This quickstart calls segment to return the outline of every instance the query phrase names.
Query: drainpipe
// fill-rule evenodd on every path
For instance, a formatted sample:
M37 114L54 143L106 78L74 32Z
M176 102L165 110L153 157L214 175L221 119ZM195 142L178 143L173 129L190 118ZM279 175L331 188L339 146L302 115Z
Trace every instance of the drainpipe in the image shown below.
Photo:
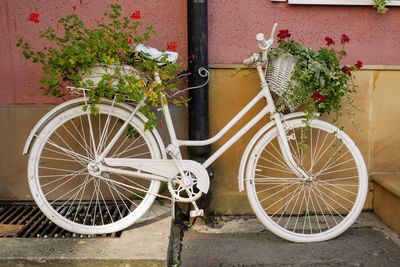
M209 125L208 102L208 84L202 85L206 82L208 77L202 77L199 73L199 68L204 68L208 70L208 23L207 0L187 0L188 17L188 48L189 60L188 69L191 74L188 79L189 87L201 86L199 89L189 90L189 136L190 140L203 140L209 138ZM188 151L191 158L199 162L204 162L210 153L210 146L204 146L200 147L189 147Z

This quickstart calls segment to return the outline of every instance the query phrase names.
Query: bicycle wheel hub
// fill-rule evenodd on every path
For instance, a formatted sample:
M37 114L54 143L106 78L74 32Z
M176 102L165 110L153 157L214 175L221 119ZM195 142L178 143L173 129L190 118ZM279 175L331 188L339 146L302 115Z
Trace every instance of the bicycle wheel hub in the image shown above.
M88 171L90 175L95 176L99 176L101 173L100 165L96 163L89 163L87 169L88 167Z

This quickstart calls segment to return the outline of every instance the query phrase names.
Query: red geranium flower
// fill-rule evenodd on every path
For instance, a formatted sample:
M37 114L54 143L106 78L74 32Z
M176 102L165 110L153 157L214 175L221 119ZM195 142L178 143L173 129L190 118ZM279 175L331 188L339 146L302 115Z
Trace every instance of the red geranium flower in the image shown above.
M292 35L290 34L288 29L283 29L278 31L280 32L277 35L278 38L282 40L290 37Z
M176 51L177 47L177 42L175 41L171 41L173 42L169 42L167 43L167 47L166 49L170 51Z
M37 23L41 22L39 20L39 13L33 12L29 14L29 16L28 21L35 22L33 23Z
M135 19L137 20L141 18L140 14L141 14L140 10L135 10L135 12L133 12L130 16L131 19Z
M132 45L133 43L132 39L124 39L124 40L128 45Z
M349 43L350 39L346 34L342 34L341 39L341 44Z
M359 60L358 60L355 65L356 69L361 69L363 66L363 62Z
M327 98L326 96L322 95L321 95L319 91L315 91L311 97L311 98L317 102L325 103Z
M343 72L349 76L351 76L351 70L348 66L344 66L341 68L342 72Z
M335 45L335 43L333 39L329 37L325 37L326 44L327 46L334 45Z

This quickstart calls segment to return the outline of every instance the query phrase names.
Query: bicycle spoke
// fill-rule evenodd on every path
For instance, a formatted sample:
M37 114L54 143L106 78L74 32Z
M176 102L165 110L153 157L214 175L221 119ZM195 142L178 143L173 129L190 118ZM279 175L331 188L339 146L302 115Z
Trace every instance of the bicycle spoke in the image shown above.
M317 187L319 186L314 187L316 188L321 196L322 196L322 194L328 199L335 203L336 204L341 207L348 212L349 212L349 210L339 203L339 202L332 198L324 192ZM327 203L336 213L337 214L341 216L343 220L344 217L337 211L332 206Z
M343 165L352 161L354 160L351 158L345 161L340 163L333 166L331 165L333 164L337 161L340 159L338 159L330 164L330 165L326 167L325 166L316 174L319 175L323 173L328 170L333 169L339 166Z
M67 155L75 159L79 162L84 166L85 166L85 164L91 161L90 159L70 149L67 149L63 147L59 146L52 141L52 140L49 139L47 140L48 144L49 144L62 151Z
M336 173L347 171L352 170L358 169L355 167L351 167L349 168L344 168L346 169L339 170L328 172L323 173L322 175L324 175ZM317 174L319 175L314 176L314 178L319 177L317 176L321 176L321 174Z
M92 123L91 118L90 109L88 108L86 112L87 116L87 118L89 126L89 136L90 142L92 146L92 152L93 150L96 158L97 156L97 150L95 142L95 140L94 136Z
M136 149L140 148L146 145L146 143L143 143L143 144L136 146L132 148L130 148L132 144L131 144L123 151L122 152L112 156L115 157L119 157L119 156L129 152ZM137 155L130 155L130 157L134 157ZM147 153L149 152L144 152ZM128 149L129 148L131 149Z
M354 202L350 200L337 193L337 192L329 188L329 187L327 186L331 184L324 185L325 184L321 182L322 181L316 183L318 187L319 184L322 188L323 188L331 192L341 198L352 204ZM356 193L346 190L340 187L335 186L335 187L344 191L355 196L357 195Z
M66 175L62 175L60 178L54 179L49 182L45 183L42 183L42 187L45 187L49 185L61 181L59 180L63 180L67 177L68 177L81 174L86 169L82 169L78 171L76 171L74 172ZM52 175L48 176L42 177L44 176L40 176L40 179L45 178L53 178L56 176Z
M291 198L286 202L285 206L283 206L284 209L280 217L277 222L279 225L280 220L282 219L284 214L285 214L287 209L290 205L291 201L299 195L301 191L301 190L302 189L298 190L301 185L302 184L298 184L296 188L293 192ZM271 217L275 216L275 215L278 211L274 213Z
M343 152L339 157L336 157L336 155L343 145L343 142L342 145L337 149L336 150L330 158L324 165L320 170L319 172L323 172L325 170L329 168L331 168L332 164L334 164L349 153L351 153L347 150L344 154ZM352 160L351 158L350 160Z
M111 114L113 110L114 106L114 102L113 100L110 111L108 113L107 117L103 130L100 135L99 142L98 150L98 154L100 154L105 145L106 138L108 135L108 131L111 118ZM101 125L101 123L99 120L99 125ZM100 129L102 127L99 127L99 131ZM99 119L100 121L100 117L99 115Z
M77 129L79 128L75 125L74 120L71 120L71 124L72 124L75 130L83 142L84 146L84 150L86 151L86 156L92 158L94 158L94 156L91 150L90 149L90 145L88 145L86 139L83 125L82 120L80 115L79 117L80 124L82 131L82 132Z
M62 195L56 199L51 202L50 204L53 204L59 200L63 198L69 194L74 191L78 188L82 186L82 185L79 184L73 188ZM75 177L71 177L71 178L55 188L51 191L46 193L45 195L47 196L47 195L51 193L55 190L58 189L67 182L73 179Z

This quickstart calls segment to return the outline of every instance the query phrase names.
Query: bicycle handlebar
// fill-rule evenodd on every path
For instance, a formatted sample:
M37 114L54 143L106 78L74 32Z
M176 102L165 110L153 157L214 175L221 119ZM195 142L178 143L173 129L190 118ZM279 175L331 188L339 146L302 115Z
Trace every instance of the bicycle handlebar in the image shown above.
M260 48L263 50L269 45L269 43L265 38L263 33L259 33L256 35L256 39L259 43Z
M275 32L278 24L274 23L271 33L270 38L266 40L263 33L259 33L256 35L256 39L259 43L259 47L262 49L261 58L262 61L266 61L267 57L266 58L268 50L273 46ZM261 55L257 54L253 54L252 56L243 60L243 63L248 65L253 63L259 60Z

